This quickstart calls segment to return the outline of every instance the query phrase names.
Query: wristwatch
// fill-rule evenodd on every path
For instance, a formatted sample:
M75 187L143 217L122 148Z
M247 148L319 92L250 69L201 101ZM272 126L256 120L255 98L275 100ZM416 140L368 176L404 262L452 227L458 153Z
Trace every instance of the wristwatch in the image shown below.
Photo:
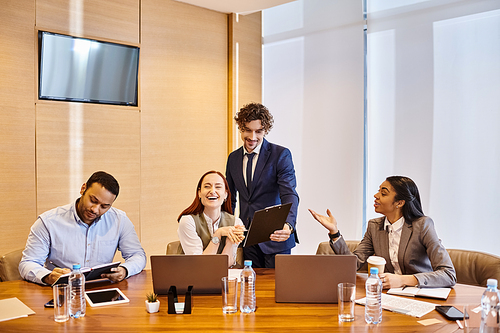
M340 235L340 231L336 231L338 232L334 234L329 234L330 239L333 240L339 237L340 237L341 233Z
M211 240L215 245L219 244L220 240L218 237L214 236L213 236Z

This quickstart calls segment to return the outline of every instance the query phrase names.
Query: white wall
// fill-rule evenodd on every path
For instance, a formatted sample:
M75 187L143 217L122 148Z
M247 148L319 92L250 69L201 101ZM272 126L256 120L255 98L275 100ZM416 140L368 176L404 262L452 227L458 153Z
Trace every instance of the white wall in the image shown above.
M347 239L360 239L362 234L363 200L363 74L363 21L361 1L344 0L338 1L300 0L264 11L263 19L264 45L263 53L264 69L263 101L275 117L275 126L268 136L269 141L288 147L292 152L296 171L300 201L297 227L300 243L293 253L314 254L319 242L328 240L327 231L312 218L307 207L322 213L329 207L340 222L340 229Z
M496 212L500 196L500 42L500 1L462 0L411 1L389 0L368 0L368 146L367 193L372 194L386 175L401 174L411 177L419 187L425 213L434 219L438 233L446 247L476 250L500 254L497 241L500 230L499 216ZM374 201L371 195L367 195L367 203Z
M293 253L314 253L319 242L327 239L326 231L309 216L307 207L323 212L329 207L339 221L340 229L347 239L360 239L362 234L363 202L366 202L366 217L375 217L372 204L374 194L386 176L398 174L410 176L419 186L425 213L434 219L438 233L446 247L479 250L500 255L497 239L500 232L499 216L496 212L500 196L500 10L499 0L368 0L367 113L366 197L363 199L363 27L361 1L299 0L291 3L264 11L264 102L275 116L275 127L268 137L270 141L290 147L294 158L300 198L298 228L301 243Z

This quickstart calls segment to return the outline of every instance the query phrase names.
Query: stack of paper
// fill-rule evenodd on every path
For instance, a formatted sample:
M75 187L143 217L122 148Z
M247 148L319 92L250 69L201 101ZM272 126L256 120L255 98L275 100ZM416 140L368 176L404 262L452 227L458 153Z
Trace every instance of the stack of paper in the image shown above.
M26 317L29 315L36 313L27 306L16 297L13 298L11 298L0 300L0 322L19 318Z
M231 278L236 278L240 283L240 276L243 269L229 269L228 272L228 277Z

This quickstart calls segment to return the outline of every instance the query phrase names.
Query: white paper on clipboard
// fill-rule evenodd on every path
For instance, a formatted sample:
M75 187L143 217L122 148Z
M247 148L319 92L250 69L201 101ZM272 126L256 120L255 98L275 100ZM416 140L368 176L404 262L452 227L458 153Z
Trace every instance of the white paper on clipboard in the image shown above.
M253 218L243 245L243 247L251 246L263 242L269 241L270 236L274 231L283 229L287 217L293 203L286 203L284 204L278 205L259 210L255 212Z

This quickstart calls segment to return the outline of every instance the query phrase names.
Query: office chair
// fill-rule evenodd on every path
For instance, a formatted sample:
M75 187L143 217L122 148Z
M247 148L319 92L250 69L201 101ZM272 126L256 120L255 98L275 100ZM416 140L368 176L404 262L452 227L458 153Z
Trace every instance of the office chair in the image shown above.
M332 250L330 246L329 241L325 241L320 243L317 250L316 255L330 255L335 254L333 250ZM346 239L346 244L351 252L355 250L359 243L359 241L347 240ZM357 271L363 273L369 272L368 271L367 262Z
M487 281L490 277L500 281L500 257L495 255L481 252L457 249L447 249L456 271L457 279L457 283L479 286L486 287Z
M20 275L18 267L22 257L22 253L24 249L19 249L5 254L0 257L0 281L4 281L21 280L22 278Z
M178 254L183 254L182 247L180 243L180 241L174 241L167 244L166 253L167 255Z
M335 254L333 250L331 248L329 244L329 241L324 241L326 242L321 242L318 246L318 248L316 254L318 255L322 255ZM345 241L350 251L352 252L355 250L359 243L359 241L351 241L347 240Z

